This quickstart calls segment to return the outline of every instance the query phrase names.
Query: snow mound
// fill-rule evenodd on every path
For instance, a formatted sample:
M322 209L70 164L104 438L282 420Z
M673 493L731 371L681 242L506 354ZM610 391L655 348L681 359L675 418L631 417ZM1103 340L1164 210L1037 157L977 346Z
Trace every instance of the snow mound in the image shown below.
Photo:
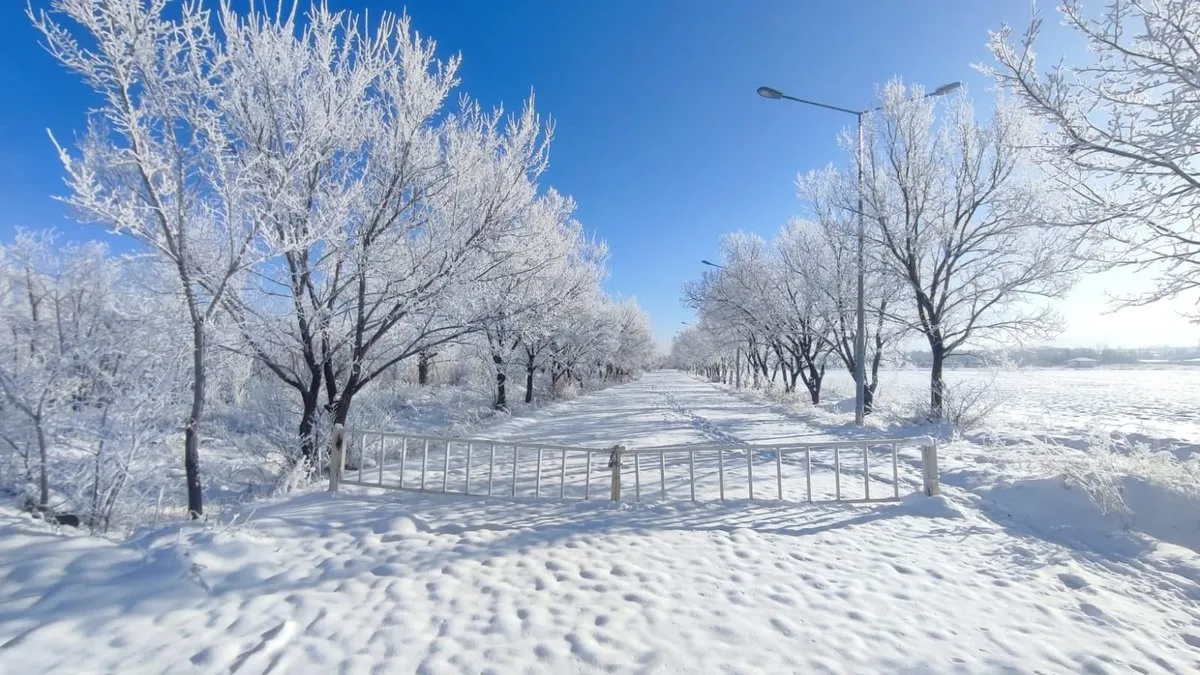
M389 517L383 518L376 522L373 531L377 534L386 534L398 536L412 535L418 533L420 529L412 517L401 516L399 517Z
M1059 477L1004 482L982 493L985 510L1022 523L1028 527L1072 545L1083 545L1100 550L1126 549L1130 547L1149 549L1154 547L1154 542L1137 543L1139 535L1147 535L1161 541L1185 547L1200 554L1200 498L1174 491L1156 483L1132 476L1118 477L1116 497L1120 499L1120 508L1108 507L1085 489L1067 478Z
M914 493L902 499L898 508L908 515L932 518L964 519L966 515L961 507L945 495L927 496L920 493Z

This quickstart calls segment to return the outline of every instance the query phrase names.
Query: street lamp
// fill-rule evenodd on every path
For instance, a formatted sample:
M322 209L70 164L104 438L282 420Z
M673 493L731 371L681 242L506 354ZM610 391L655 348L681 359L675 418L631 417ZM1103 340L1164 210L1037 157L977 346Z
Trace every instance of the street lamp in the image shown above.
M855 424L861 427L864 423L865 403L865 353L866 349L864 293L864 253L865 229L863 209L863 159L864 153L863 116L878 110L879 106L863 110L855 110L790 96L778 90L766 86L757 88L757 93L764 98L775 100L784 99L812 106L854 115L857 121L858 224L857 239L857 322L855 348L855 369L856 393ZM954 81L940 86L922 98L938 97L954 91L962 87L961 82Z
M724 269L724 266L719 264L713 263L707 260L701 260L700 262L705 265L721 269Z

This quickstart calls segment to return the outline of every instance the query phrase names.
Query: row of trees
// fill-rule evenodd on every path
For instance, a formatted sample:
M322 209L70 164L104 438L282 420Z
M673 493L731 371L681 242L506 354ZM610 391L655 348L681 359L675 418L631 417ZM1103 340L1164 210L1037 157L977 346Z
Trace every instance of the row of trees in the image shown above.
M792 392L802 385L813 403L820 402L822 383L830 361L855 372L855 255L838 229L845 224L835 221L796 221L787 224L770 243L753 234L737 233L722 238L722 267L705 273L700 281L684 284L684 301L698 312L700 320L675 340L672 357L679 366L708 365L714 376L729 380L728 367L733 368L733 379L740 379L744 367L747 380L756 386L781 379L785 391ZM870 282L868 336L869 341L867 403L869 408L882 356L903 333L886 319L897 295L885 285Z
M868 350L865 387L868 403L875 392L879 367L887 350L909 336L923 337L932 353L930 407L934 416L940 415L944 397L944 359L972 344L1045 335L1055 327L1056 317L1041 300L1065 293L1080 265L1074 256L1081 243L1069 230L1045 226L1060 209L1058 195L1045 189L1038 169L1035 128L1021 111L1000 100L988 120L978 120L969 101L960 97L948 103L940 118L935 103L919 88L892 82L881 90L880 110L866 121L861 190ZM768 251L755 237L741 234L726 237L722 249L724 267L685 289L686 299L701 317L700 327L741 336L754 364L765 365L761 354L766 347L794 384L797 374L817 403L825 364L831 356L854 375L857 301L859 186L856 165L846 171L832 167L800 176L797 187L808 217L785 225ZM746 249L761 250L757 261Z
M214 353L230 351L253 359L257 369L293 393L300 460L315 468L320 420L326 411L333 423L348 423L356 398L400 364L427 362L448 345L477 341L493 366L496 408L507 407L507 377L518 369L526 375L526 400L532 400L535 371L546 370L555 384L632 372L644 366L652 348L647 318L634 303L612 303L601 290L606 248L583 233L570 198L539 188L553 130L528 101L515 116L485 109L464 95L449 106L460 58L437 59L433 42L412 32L407 18L384 14L369 26L357 16L314 5L307 15L253 8L241 13L225 2L212 11L203 2L54 0L51 12L32 14L50 52L95 91L98 103L74 149L60 148L69 190L64 199L83 219L137 240L148 271L133 278L116 274L121 297L139 287L185 326L187 413L182 424L189 512L198 517L204 507L198 455ZM52 264L13 265L5 309L27 325L43 326L45 318L32 301L40 280L76 263L79 253L71 248ZM6 371L42 367L42 347L13 332L12 348L23 355L0 364ZM87 400L59 379L46 398L58 403ZM14 385L6 389L8 405L21 410L32 390ZM90 352L68 357L102 368ZM32 237L15 247L37 248ZM92 247L87 255L108 260Z
M1089 61L1038 72L1034 48L1042 26L1037 13L1020 39L1005 26L989 42L997 64L981 69L1001 86L990 119L979 121L966 98L953 99L940 111L921 89L893 82L881 89L878 109L865 117L865 150L860 156L845 138L851 166L808 173L797 184L809 220L787 225L770 248L751 236L734 235L723 241L724 268L685 288L685 301L699 312L700 324L676 341L676 362L715 365L744 353L752 370L771 360L786 373L799 372L815 402L819 396L821 366L832 354L853 373L853 354L844 353L854 340L853 303L846 295L847 251L858 251L852 223L863 217L870 370L865 388L872 393L881 352L908 335L924 340L930 353L930 407L933 417L941 417L945 390L942 371L947 356L992 344L1048 337L1059 325L1049 301L1062 297L1080 272L1127 266L1156 273L1158 283L1151 293L1121 299L1136 304L1192 293L1200 286L1200 238L1196 218L1200 203L1200 78L1200 55L1193 38L1200 23L1200 4L1183 0L1148 3L1114 0L1094 19L1074 0L1060 7L1065 25L1087 40ZM793 241L797 231L822 244L796 259ZM857 204L860 163L862 207Z
M86 513L90 527L106 531L129 482L149 448L161 442L180 425L163 424L186 404L187 349L180 306L161 287L171 280L148 258L113 259L102 244L57 245L49 233L20 232L11 243L0 246L0 395L0 483L6 487L36 485L31 495L42 509L52 506L51 493L69 498L72 507Z

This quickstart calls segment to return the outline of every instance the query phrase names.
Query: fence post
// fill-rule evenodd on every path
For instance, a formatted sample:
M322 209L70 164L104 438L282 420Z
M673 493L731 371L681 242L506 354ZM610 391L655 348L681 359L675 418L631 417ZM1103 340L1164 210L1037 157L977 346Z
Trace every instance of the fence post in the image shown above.
M339 423L334 425L331 441L329 491L338 492L340 485L345 462L344 441L344 429L343 424Z
M932 496L940 494L939 480L939 475L937 463L937 443L936 439L930 438L928 444L922 446L922 458L924 493L928 496Z
M610 455L609 467L611 468L611 490L610 497L612 501L617 502L621 501L621 465L622 455L626 448L621 445L616 445L613 449Z

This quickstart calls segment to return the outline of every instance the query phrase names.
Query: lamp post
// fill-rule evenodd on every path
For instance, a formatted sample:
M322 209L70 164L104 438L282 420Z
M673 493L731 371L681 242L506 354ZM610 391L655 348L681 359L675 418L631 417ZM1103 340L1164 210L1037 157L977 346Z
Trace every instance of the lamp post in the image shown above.
M857 217L857 300L855 352L854 356L856 391L855 423L859 426L863 426L865 413L865 358L866 346L865 321L864 276L865 226L863 208L863 166L864 152L863 117L872 112L879 110L879 106L862 110L855 110L799 98L787 95L778 90L766 86L757 88L757 93L764 98L775 100L782 99L853 115L857 122ZM961 87L961 82L956 81L940 86L922 98L927 98L945 95Z

